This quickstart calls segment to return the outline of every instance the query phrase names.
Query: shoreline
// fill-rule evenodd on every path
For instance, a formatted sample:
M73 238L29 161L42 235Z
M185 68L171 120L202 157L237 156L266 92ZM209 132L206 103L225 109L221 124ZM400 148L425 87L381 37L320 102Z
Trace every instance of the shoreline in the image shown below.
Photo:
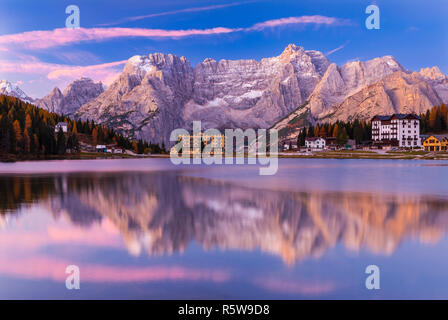
M145 155L137 156L126 154L110 154L106 153L102 154L98 153L77 153L75 154L55 155L43 156L39 157L33 156L30 157L26 156L14 156L4 159L0 159L0 163L9 163L31 161L36 161L36 162L40 161L63 160L84 160L107 159L133 159L144 158L149 157Z
M278 153L278 158L297 159L366 159L389 160L448 160L448 153L438 152L439 153L431 152L416 151L406 152L386 152L382 153L371 151L321 151L309 154L303 154L291 152L282 152ZM90 160L135 159L147 159L152 158L167 159L171 158L169 154L137 155L119 154L79 153L61 156L56 155L47 157L26 157L12 158L5 160L0 160L0 163L5 163L59 160ZM248 158L248 154L244 154L244 158Z
M439 152L439 153L420 151L402 151L404 152L396 151L379 152L371 151L361 151L346 150L342 151L322 151L309 154L301 154L284 152L279 154L279 158L298 158L321 159L361 159L394 160L448 160L448 153Z

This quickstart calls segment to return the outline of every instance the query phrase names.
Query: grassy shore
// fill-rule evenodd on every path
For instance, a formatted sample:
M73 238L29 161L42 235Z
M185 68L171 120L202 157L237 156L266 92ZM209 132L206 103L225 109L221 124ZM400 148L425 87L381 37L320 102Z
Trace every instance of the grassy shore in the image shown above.
M290 152L279 152L278 158L301 158L308 159L306 158L325 159L397 159L401 160L406 159L441 160L448 160L448 153L436 152L438 153L421 151L395 151L381 152L361 150L339 150L337 151L324 151L305 154L304 153ZM163 155L152 155L151 158L169 158L168 153ZM247 158L249 154L245 153L244 157Z
M358 150L340 150L336 151L323 151L305 154L304 153L288 152L282 152L278 154L278 158L329 159L387 159L410 160L414 159L429 160L448 160L448 152L442 152L408 151L393 151L381 152ZM0 159L1 162L31 161L48 160L78 160L101 159L126 159L149 158L170 158L170 154L141 155L137 156L126 154L93 153L85 152L80 152L82 153L59 155L55 155L36 157L10 155L6 158ZM243 157L248 158L247 153Z
M373 151L351 150L340 150L336 151L324 151L307 154L302 154L290 152L286 152L279 154L279 158L306 158L329 159L396 159L400 160L407 159L438 160L448 160L448 153L441 152L433 153L435 152L415 151L401 151L377 152Z
M16 155L8 154L7 156L0 159L1 162L31 161L59 160L77 160L100 159L120 159L141 158L141 156L136 156L125 154L96 153L84 152L79 153L69 153L62 155L43 155L39 156L31 155Z

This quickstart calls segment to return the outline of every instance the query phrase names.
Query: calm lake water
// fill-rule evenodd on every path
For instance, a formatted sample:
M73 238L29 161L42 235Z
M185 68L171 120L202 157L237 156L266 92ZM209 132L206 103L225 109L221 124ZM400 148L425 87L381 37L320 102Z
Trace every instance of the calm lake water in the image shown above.
M258 166L173 166L168 159L141 159L137 160L103 160L28 162L0 165L0 299L34 298L79 299L315 299L448 298L448 162L434 161L280 159L279 170L275 176L258 176ZM365 286L365 268L372 263L380 268L380 290L367 290ZM81 290L66 290L66 268L69 264L79 266L81 275Z

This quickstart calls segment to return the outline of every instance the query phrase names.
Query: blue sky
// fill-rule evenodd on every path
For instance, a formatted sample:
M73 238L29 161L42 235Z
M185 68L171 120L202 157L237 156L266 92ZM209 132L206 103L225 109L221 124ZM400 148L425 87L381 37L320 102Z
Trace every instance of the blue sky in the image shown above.
M444 73L448 73L448 61L446 57L448 46L448 5L445 0L337 0L253 0L207 1L167 0L163 1L109 0L42 0L38 1L22 0L2 0L0 6L0 78L16 83L32 97L40 97L46 94L56 85L62 88L76 77L85 76L110 83L123 67L123 62L134 55L146 55L153 52L171 53L188 58L193 66L207 57L217 59L259 59L280 54L287 45L291 43L327 53L330 60L340 65L351 60L365 60L384 55L393 55L408 69L413 70L438 65ZM65 29L66 7L74 3L80 8L81 30L75 31ZM365 26L365 8L374 3L380 8L381 30L368 30ZM183 31L182 36L173 36L172 31ZM136 36L140 31L143 35Z

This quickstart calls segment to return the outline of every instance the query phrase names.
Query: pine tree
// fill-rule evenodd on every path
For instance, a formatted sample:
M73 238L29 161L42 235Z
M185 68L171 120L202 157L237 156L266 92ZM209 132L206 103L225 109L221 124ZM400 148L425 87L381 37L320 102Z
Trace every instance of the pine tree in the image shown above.
M6 115L0 115L0 151L2 159L6 159L8 154L10 150L10 133L8 120Z
M363 141L363 131L362 127L358 126L356 126L353 131L354 132L353 135L354 139L358 145L359 144Z
M79 152L80 148L80 144L77 135L72 132L69 136L67 140L67 144L66 145L67 149L69 149L73 152Z
M300 132L298 136L297 142L297 146L305 146L306 133L306 129L304 127Z
M95 145L98 144L99 140L98 142L98 132L97 128L94 128L92 131L92 136L93 142Z
M61 155L66 153L66 139L64 134L62 130L62 128L60 128L57 134L57 153Z
M348 135L346 130L344 126L341 131L340 129L338 135L337 139L337 143L340 145L345 145L348 141L349 136Z

